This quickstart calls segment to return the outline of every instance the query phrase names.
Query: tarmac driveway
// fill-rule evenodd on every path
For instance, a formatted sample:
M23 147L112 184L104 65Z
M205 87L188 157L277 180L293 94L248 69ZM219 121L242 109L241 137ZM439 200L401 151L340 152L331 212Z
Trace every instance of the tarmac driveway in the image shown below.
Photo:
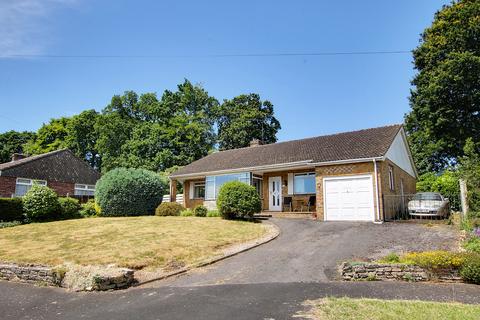
M313 220L299 219L271 219L281 230L279 237L271 242L246 252L204 268L199 268L178 277L144 285L149 287L164 286L189 286L227 284L271 283L300 282L321 282L335 279L337 265L342 261L354 258L376 258L384 255L392 250L397 252L442 249L451 249L457 246L458 235L454 228L443 224L439 225L429 225L414 223L386 223L379 225L371 223L347 222L321 222Z

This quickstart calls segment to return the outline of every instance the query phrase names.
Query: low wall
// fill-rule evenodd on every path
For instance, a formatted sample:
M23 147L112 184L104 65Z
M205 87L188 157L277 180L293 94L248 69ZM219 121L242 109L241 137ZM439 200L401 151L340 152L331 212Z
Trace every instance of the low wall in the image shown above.
M130 286L134 283L134 271L129 269L102 267L82 267L78 266L60 267L52 267L33 265L0 264L0 279L3 280L45 284L50 286L63 287L79 291L88 290L101 291L126 288Z
M395 280L419 282L424 281L455 282L462 282L461 278L456 270L444 270L440 272L430 272L418 266L401 264L362 263L353 263L345 262L340 267L340 273L343 280L348 281L369 280L373 281L377 280L390 281Z

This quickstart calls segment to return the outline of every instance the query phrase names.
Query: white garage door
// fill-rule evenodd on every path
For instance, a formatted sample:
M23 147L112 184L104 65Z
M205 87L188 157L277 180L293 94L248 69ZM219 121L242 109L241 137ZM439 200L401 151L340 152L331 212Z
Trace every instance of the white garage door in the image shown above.
M375 216L374 211L374 202L372 176L357 176L337 178L324 178L324 198L325 220L336 221L373 221Z

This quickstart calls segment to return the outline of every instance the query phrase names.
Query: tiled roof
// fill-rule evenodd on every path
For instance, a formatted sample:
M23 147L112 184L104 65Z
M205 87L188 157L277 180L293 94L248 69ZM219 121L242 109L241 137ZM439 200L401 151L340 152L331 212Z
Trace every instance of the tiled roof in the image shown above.
M258 146L235 149L213 153L186 166L173 173L171 177L201 173L281 164L310 160L314 163L380 157L384 156L402 126L397 124L381 127L315 137Z
M9 176L25 178L74 183L95 184L100 177L100 173L92 168L84 161L75 156L69 149L62 149L9 162L0 164L0 171L2 176Z

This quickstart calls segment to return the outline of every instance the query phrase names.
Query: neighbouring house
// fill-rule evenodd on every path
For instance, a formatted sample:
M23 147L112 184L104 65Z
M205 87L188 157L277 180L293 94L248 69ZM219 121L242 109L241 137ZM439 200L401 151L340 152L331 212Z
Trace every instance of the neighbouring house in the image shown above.
M332 221L344 220L353 221L381 221L389 219L393 213L383 211L383 198L387 195L401 195L415 193L417 174L402 124L382 127L263 145L257 141L252 141L251 147L215 152L180 169L170 176L170 201L176 201L177 182L183 184L183 203L188 209L200 204L213 209L220 188L226 181L237 180L255 186L262 200L263 211L271 211L312 212L319 220Z
M43 154L27 157L20 154L14 154L10 162L0 164L0 197L19 197L24 195L31 187L35 183L48 186L54 190L59 196L93 196L95 189L95 184L100 177L100 173L91 167L84 161L76 156L69 149L63 149Z

